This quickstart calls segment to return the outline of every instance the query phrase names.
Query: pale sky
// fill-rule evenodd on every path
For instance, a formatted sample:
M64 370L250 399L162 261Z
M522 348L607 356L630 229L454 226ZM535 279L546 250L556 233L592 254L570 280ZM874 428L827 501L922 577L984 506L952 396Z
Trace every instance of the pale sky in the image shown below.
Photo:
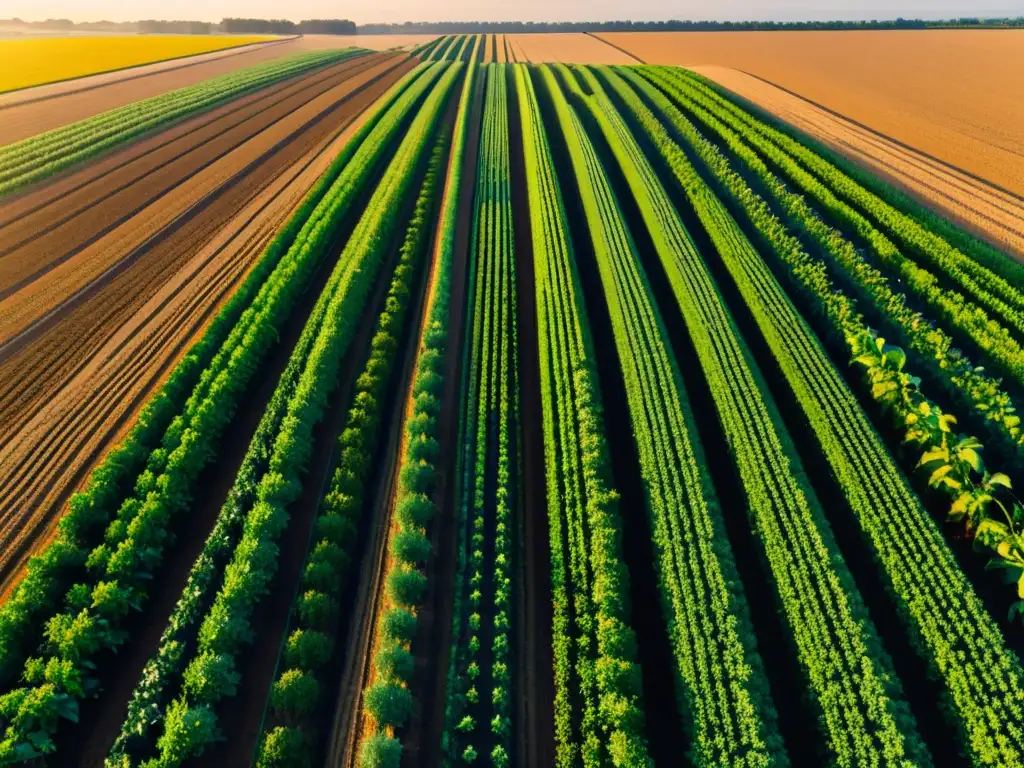
M151 0L0 0L0 18L18 17L27 20L67 17L75 21L131 21L148 18L217 21L226 16L302 19L311 18L348 18L358 23L384 22L470 20L520 21L612 20L626 18L637 20L686 19L749 20L869 19L914 18L943 18L955 16L1024 16L1024 0L713 0L502 0L429 0L370 0L358 4L328 0L176 0L156 3Z

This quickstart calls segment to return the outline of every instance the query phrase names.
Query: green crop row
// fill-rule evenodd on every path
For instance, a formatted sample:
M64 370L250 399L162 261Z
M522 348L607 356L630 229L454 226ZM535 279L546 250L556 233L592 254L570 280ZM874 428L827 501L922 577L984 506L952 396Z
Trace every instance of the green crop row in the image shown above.
M526 65L515 65L534 259L551 562L555 696L556 765L571 768L581 755L584 765L602 765L607 756L615 766L642 766L648 764L635 637L629 622L629 580L622 554L622 517L617 493L613 490L591 334L563 200L533 83ZM577 734L574 722L582 724Z
M359 181L376 164L431 77L413 77L393 89L394 108L376 116L325 177L325 181L308 200L291 226L269 249L262 283L247 286L237 299L250 301L243 311L229 303L231 327L215 322L216 335L204 337L197 348L200 357L175 371L172 381L203 359L208 362L182 406L180 390L174 402L166 398L166 390L154 401L161 413L163 436L152 434L149 405L125 448L114 453L94 474L85 491L74 496L61 523L61 533L38 560L11 600L0 611L0 641L5 649L5 672L14 672L40 636L39 655L24 662L23 680L30 685L13 690L0 698L0 715L7 727L0 754L6 759L54 749L50 736L61 718L77 718L78 700L96 692L90 676L95 655L118 648L127 638L120 628L128 611L139 608L148 596L149 586L174 532L174 520L189 504L199 472L211 459L239 400L328 248L339 218L349 209L362 185Z
M443 402L445 354L448 343L451 279L462 173L478 64L475 58L469 62L458 108L434 255L433 278L428 291L424 324L416 359L410 402L403 405L405 438L399 466L398 483L392 523L392 537L411 532L424 534L436 511L432 497L437 480L436 458L439 434L438 419ZM362 694L361 713L372 721L373 729L361 739L357 763L364 768L398 768L403 748L393 729L404 724L412 708L407 669L389 668L378 652L373 659L373 669L386 671ZM396 643L408 651L415 632L417 611L426 591L426 578L418 563L393 558L385 575L386 604L379 617L375 632L381 638L380 649L389 649Z
M960 287L967 298L986 308L1020 333L1024 333L1024 288L1002 277L989 267L971 258L911 217L905 214L857 182L838 168L785 134L756 119L727 100L717 97L723 110L743 122L766 140L780 148L812 172L837 195L857 207L920 261L931 264L937 271ZM699 78L680 69L668 70L674 78L685 78L698 83ZM842 216L845 211L830 208L833 213Z
M317 678L332 658L341 597L351 558L350 551L365 504L364 496L377 449L386 404L410 310L416 300L414 292L426 258L440 172L450 135L443 130L438 137L400 254L366 365L357 381L346 423L338 442L338 462L319 510L293 611L292 629L284 646L278 674L271 696L271 706L280 724L267 732L261 743L256 763L261 768L285 768L305 763L315 742L315 713L323 703ZM391 543L394 550L417 557L429 552L430 542L417 531ZM389 669L411 670L412 655L396 642L378 657Z
M349 48L338 51L312 52L261 64L124 106L0 148L0 195L56 173L76 163L86 160L169 122L195 114L287 78L367 53L362 49Z
M747 170L757 177L797 230L810 236L833 261L834 267L857 292L858 296L871 303L876 313L898 329L902 343L915 352L958 403L976 411L989 425L995 439L1020 445L1024 439L1016 409L1008 393L1002 389L1000 382L975 365L963 352L953 346L954 338L908 306L906 295L893 288L892 280L871 264L850 240L829 226L812 211L803 197L790 190L743 139L751 134L717 104L706 98L689 81L667 80L656 69L646 75L708 130L720 138ZM962 334L990 339L993 345L1002 345L1002 340L987 334L988 322L983 311L937 286L935 277L905 258L900 265L898 281L919 296L933 298L935 310L941 318ZM780 154L773 159L780 166L793 162ZM1002 357L1008 354L1008 347L995 354ZM793 174L805 173L796 167Z
M1024 383L1024 349L1004 322L1019 335L1024 329L1024 312L993 297L983 302L978 297L988 289L984 279L972 295L944 288L939 280L949 271L937 263L939 277L905 257L891 240L865 217L843 200L783 149L763 136L737 115L737 111L724 99L694 80L662 70L649 70L649 75L667 88L685 109L713 131L728 130L737 138L729 142L731 146L738 140L755 149L782 171L789 180L815 200L827 212L848 226L867 244L881 269L873 268L862 253L851 247L840 253L845 259L844 267L870 271L875 281L884 280L882 273L899 282L907 292L944 322L963 339L974 345L993 363L995 368L1020 383Z
M677 683L692 744L694 761L700 765L762 766L787 764L742 592L698 438L679 367L666 341L666 330L609 181L580 119L570 106L552 71L545 67L539 71L566 142L609 311L635 437L651 527L664 616L671 633Z
M765 240L781 253L799 246L712 143L655 88L632 70L618 69L635 91L621 86L615 90L626 101L698 212L707 210L709 234L719 243L719 253L789 386L803 410L824 455L829 462L920 653L945 686L964 745L977 765L1021 765L1024 754L1024 708L1024 682L1020 666L964 575L936 525L922 507L847 385L775 280L773 275L656 115L636 96L640 93L675 130L713 176L722 183Z
M359 323L394 233L401 225L396 214L413 187L414 171L434 141L436 127L459 68L445 67L430 89L340 257L320 299L325 306L319 328L275 438L265 472L256 483L256 497L245 513L240 539L224 572L223 584L199 628L197 647L183 675L181 694L168 705L163 715L163 731L156 743L158 756L141 764L150 768L174 766L199 753L220 736L215 705L235 692L238 679L236 668L238 653L255 638L250 616L276 573L278 551L276 542L289 523L288 508L301 494L303 474L312 446L312 433L337 382L337 370ZM323 562L338 565L345 555L337 544L330 543L319 552ZM312 678L296 684L308 686ZM301 695L302 688L290 691Z
M439 61L446 60L453 50L457 48L460 36L458 35L449 35L442 38L438 45L434 48L430 56L430 60Z
M462 394L461 413L459 513L460 541L467 554L468 569L463 568L457 585L459 613L453 638L453 664L447 716L458 721L448 747L450 758L472 764L480 754L488 754L491 764L503 768L508 765L511 735L510 660L510 630L514 621L512 567L515 556L512 534L517 525L512 516L519 473L517 453L512 449L513 434L519 430L516 300L516 284L512 219L507 76L503 65L486 65L486 92L478 167L468 285L472 322L468 324L464 351L468 383Z
M837 765L850 766L909 760L919 766L930 762L920 743L915 725L859 595L814 494L808 488L797 457L759 373L703 259L632 133L591 72L580 70L594 96L576 94L594 116L621 167L663 265L714 400L719 422L737 468L755 530L758 534L789 629L822 716L823 729ZM699 197L690 200L720 254L739 244L720 235L734 233L722 209ZM613 73L609 76L614 86L626 87Z

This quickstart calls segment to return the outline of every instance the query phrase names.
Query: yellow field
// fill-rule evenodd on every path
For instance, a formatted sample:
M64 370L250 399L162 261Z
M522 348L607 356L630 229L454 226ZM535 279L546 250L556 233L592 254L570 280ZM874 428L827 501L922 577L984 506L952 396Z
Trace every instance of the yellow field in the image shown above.
M57 37L21 40L0 40L0 93L95 74L274 39L270 36L243 36L177 35L143 36L126 35L122 36L76 37Z

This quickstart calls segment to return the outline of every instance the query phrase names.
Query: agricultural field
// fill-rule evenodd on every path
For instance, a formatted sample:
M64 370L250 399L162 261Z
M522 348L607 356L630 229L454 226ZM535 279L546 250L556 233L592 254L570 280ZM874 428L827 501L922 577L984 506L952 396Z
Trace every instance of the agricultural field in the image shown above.
M0 93L107 72L126 69L158 62L260 43L275 39L267 36L199 35L136 36L123 35L119 36L59 37L0 41Z
M1024 766L1024 540L1024 434L1016 407L1024 395L1024 270L1010 241L979 237L979 216L939 216L878 170L825 146L871 135L801 117L787 101L766 101L714 68L649 64L593 35L453 34L366 42L356 38L280 43L280 55L230 64L211 57L175 86L185 70L152 71L138 99L110 90L109 108L53 120L0 148L0 765L432 768L439 766ZM127 84L101 79L98 94Z
M882 31L844 32L629 33L602 33L597 36L650 64L668 64L689 67L800 129L869 170L883 176L942 213L1024 259L1024 160L1024 106L1009 83L1024 83L1024 32L973 30Z

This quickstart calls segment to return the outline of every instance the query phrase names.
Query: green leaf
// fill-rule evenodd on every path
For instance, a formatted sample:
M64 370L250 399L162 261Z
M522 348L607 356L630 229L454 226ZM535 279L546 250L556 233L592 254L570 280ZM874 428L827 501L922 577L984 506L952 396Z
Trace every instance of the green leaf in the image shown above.
M995 473L990 475L987 481L988 486L998 485L1010 489L1013 487L1010 479L1005 473Z

